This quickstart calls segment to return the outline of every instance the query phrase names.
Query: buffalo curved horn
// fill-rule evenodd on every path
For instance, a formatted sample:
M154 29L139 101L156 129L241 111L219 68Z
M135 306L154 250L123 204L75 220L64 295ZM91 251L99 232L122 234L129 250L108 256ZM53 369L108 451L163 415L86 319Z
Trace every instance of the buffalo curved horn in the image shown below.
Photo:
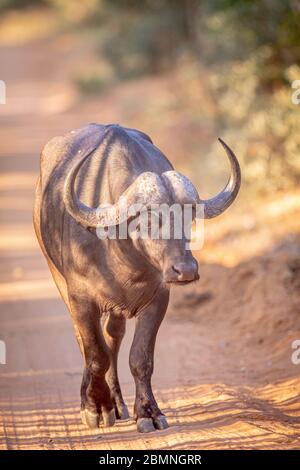
M231 173L228 181L224 189L218 194L216 196L206 200L199 200L204 206L204 218L207 219L214 218L222 213L232 204L236 197L239 191L241 183L241 175L240 166L237 158L234 153L226 143L220 138L217 138L222 145L225 150L230 162L231 168Z
M161 204L168 197L167 192L160 178L157 174L150 172L145 172L137 176L133 182L123 193L114 205L104 204L97 208L91 208L82 203L78 198L75 191L75 181L80 169L86 160L93 152L94 149L85 152L75 164L68 174L64 185L63 198L66 210L76 221L86 228L108 227L117 225L123 222L130 217L137 215L141 211L146 209L153 204Z
M180 201L181 204L189 203L194 204L199 203L204 205L204 218L207 219L213 218L224 212L234 201L238 193L241 182L241 175L239 163L234 153L224 141L219 138L219 140L226 152L231 165L231 175L224 189L214 197L206 200L201 200L196 189L189 179L180 173L173 170L163 173L162 176L168 187L173 193L175 200Z

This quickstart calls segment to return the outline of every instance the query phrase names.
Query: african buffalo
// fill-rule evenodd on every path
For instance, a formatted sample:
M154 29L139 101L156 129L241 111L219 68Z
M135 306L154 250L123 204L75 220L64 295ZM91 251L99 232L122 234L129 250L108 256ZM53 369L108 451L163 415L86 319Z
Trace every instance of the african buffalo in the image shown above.
M151 387L154 349L157 332L167 309L169 297L169 287L173 284L185 284L198 279L198 264L186 246L187 239L184 233L181 239L144 239L133 234L123 239L98 238L97 227L119 226L125 221L120 217L122 202L126 199L130 207L140 203L149 215L152 203L203 205L204 218L212 218L222 213L234 201L240 186L240 169L237 159L229 147L220 140L227 153L231 166L231 176L224 190L211 199L201 201L195 188L187 178L175 171L169 161L144 133L117 125L104 125L91 124L51 140L43 149L40 162L40 176L37 186L34 213L34 224L37 237L59 291L71 314L76 335L85 363L81 389L81 418L89 428L97 428L102 420L107 427L113 425L116 419L126 419L129 415L122 396L117 371L117 358L121 342L124 335L126 318L135 317L135 333L129 360L136 387L134 412L139 432L148 432L166 428L168 424L155 399ZM139 214L134 210L126 216L134 220ZM101 211L96 209L101 204Z

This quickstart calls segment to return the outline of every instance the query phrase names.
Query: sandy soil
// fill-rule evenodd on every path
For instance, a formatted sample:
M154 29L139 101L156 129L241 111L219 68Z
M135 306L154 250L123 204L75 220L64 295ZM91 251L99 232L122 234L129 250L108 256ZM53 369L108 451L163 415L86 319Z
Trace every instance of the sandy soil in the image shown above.
M31 221L31 209L40 148L49 138L86 122L118 122L139 127L140 114L130 112L130 105L147 93L149 101L173 84L166 79L146 79L117 87L101 98L81 101L66 78L75 63L85 58L85 51L79 50L71 37L57 37L22 46L3 46L0 50L0 62L6 64L2 79L6 80L8 88L7 105L0 107L1 124L0 135L0 206L1 222L0 245L0 339L7 343L7 365L0 365L0 449L218 449L299 448L300 424L300 366L291 364L292 341L300 338L300 242L299 235L300 195L294 192L275 201L261 201L259 208L252 206L234 209L220 221L207 224L207 243L199 256L201 267L201 280L196 285L174 289L167 315L157 340L155 373L153 383L156 396L169 421L170 429L145 435L138 435L132 419L119 423L113 428L89 431L81 424L79 416L79 391L82 363L68 314L58 295L34 236ZM126 398L131 408L133 401L133 385L128 365L128 354L134 326L130 320L120 355L120 374ZM163 146L163 136L157 138Z

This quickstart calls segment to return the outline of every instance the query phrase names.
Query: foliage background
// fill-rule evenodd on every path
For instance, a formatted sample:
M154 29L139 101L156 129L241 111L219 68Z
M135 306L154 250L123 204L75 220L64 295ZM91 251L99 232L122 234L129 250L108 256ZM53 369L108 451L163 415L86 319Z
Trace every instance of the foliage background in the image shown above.
M232 145L242 162L244 179L249 193L263 194L298 186L300 174L300 135L298 131L299 107L291 102L292 89L290 84L300 77L300 2L295 0L87 0L83 2L79 0L0 0L0 11L4 14L22 11L28 13L30 29L38 29L38 21L30 21L32 9L39 9L55 19L42 26L44 32L52 25L58 34L68 31L79 36L83 49L85 44L92 44L96 58L91 65L78 66L78 70L73 70L70 79L82 95L98 95L123 82L154 76L174 76L179 87L171 98L162 96L159 108L160 124L162 129L175 111L183 117L185 130L190 129L190 139L184 137L184 144L181 148L185 155L177 158L183 167L186 158L186 171L199 174L199 141L196 135L203 136L204 128L208 138L202 138L201 148L206 155L202 158L209 170L215 171L217 184L222 178L222 171L218 173L220 165L213 156L217 150L216 136L220 135ZM145 127L151 118L151 112L148 108L145 113Z

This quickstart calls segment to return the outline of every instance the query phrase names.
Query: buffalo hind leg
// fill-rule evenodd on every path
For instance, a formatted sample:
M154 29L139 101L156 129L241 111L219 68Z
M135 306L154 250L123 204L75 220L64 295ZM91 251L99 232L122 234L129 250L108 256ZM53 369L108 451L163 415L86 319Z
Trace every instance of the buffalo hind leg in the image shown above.
M117 367L118 355L121 343L125 333L126 319L121 315L117 315L112 312L103 315L102 323L103 333L106 343L110 350L111 356L111 361L109 369L106 375L106 379L110 389L113 402L115 407L116 417L118 419L128 419L129 417L128 409L123 398L118 377Z
M156 429L164 429L168 427L167 420L159 408L153 394L151 384L151 378L153 371L154 350L156 337L159 327L164 317L167 308L169 295L168 291L163 290L159 293L154 301L145 309L137 314L135 333L130 353L130 368L135 381L136 391L136 395L134 409L135 418L137 422L137 428L139 432L150 432Z
M105 426L112 426L115 421L115 412L111 396L109 387L105 379L105 375L110 365L110 356L105 342L100 329L100 318L98 305L85 296L69 295L70 307L72 317L85 362L85 368L82 381L81 390L81 417L84 424L91 428L97 428L102 420Z

